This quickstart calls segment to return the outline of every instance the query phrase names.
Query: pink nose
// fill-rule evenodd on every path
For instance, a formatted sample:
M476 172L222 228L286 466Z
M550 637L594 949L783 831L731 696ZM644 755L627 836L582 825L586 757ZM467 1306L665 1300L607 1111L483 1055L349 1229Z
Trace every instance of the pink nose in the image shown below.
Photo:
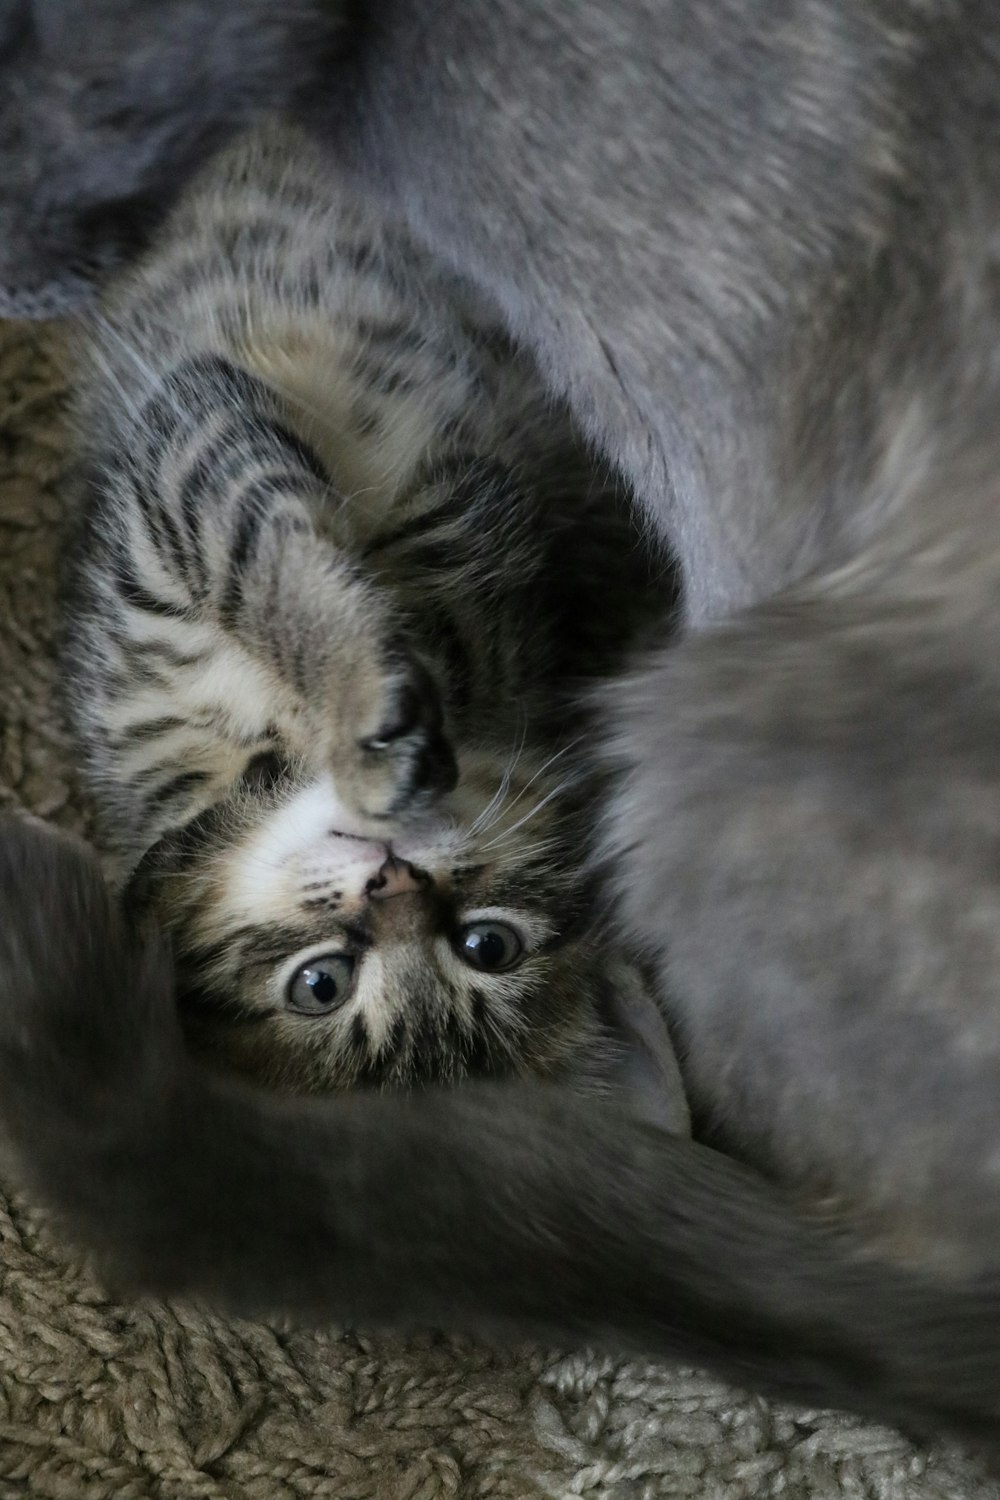
M365 888L368 897L375 900L383 900L415 892L428 883L429 877L416 869L406 861L390 856L382 865L375 876L368 881Z

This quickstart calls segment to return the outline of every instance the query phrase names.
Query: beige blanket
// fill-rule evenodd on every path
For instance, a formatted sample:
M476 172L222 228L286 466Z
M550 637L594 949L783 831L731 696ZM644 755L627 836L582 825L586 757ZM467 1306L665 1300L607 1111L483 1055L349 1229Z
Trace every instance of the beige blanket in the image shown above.
M700 1374L531 1349L512 1356L444 1340L409 1341L228 1322L182 1306L118 1305L21 1202L0 1196L0 1500L21 1496L67 1500L323 1497L339 1500L512 1500L576 1496L597 1500L765 1500L778 1496L806 1500L1000 1500L1000 1488L954 1451L919 1454L894 1433L827 1414L792 1412L730 1391ZM19 803L69 826L84 827L55 713L51 649L58 602L55 580L61 513L55 482L61 465L59 332L0 327L0 803Z

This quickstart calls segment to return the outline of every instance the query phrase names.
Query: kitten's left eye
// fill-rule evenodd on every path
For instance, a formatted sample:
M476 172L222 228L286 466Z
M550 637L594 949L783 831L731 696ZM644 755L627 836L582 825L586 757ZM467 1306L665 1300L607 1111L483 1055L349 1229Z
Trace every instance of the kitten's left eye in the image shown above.
M482 971L495 972L506 970L515 966L524 955L524 943L520 935L513 927L501 922L485 920L468 924L459 930L455 944L458 955L471 966Z
M328 1014L346 1001L352 989L355 966L354 960L345 954L319 955L300 967L292 976L287 986L286 1002L289 1009L301 1014L315 1016Z

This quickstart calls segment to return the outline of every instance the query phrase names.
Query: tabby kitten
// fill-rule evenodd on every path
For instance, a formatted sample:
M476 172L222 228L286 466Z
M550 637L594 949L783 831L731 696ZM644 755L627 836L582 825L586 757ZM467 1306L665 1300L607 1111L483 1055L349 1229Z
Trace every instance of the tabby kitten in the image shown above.
M715 1153L651 1134L609 1107L528 1086L293 1101L235 1088L192 1066L177 1044L171 966L123 923L86 856L20 824L0 832L0 1108L25 1181L118 1276L158 1293L196 1292L247 1312L278 1305L319 1315L580 1337L700 1359L755 1381L925 1425L995 1434L1000 1370L997 973L1000 969L997 417L1000 333L1000 11L994 1L795 0L710 6L663 0L392 0L346 8L334 0L0 0L0 303L21 316L67 307L146 230L220 133L276 107L310 124L336 169L401 216L433 253L487 290L612 465L629 475L652 528L681 556L689 637L648 658L611 702L620 793L611 801L616 882L629 930L653 949L685 1047L687 1079L716 1140L793 1190L789 1201ZM836 1232L802 1214L803 1199L832 1214Z
M404 238L349 198L318 191L312 150L276 128L232 149L182 204L146 263L111 292L89 348L79 414L86 492L68 649L70 706L108 843L134 903L157 914L176 943L187 1023L195 1043L278 1086L305 1089L452 1079L471 1073L595 1074L606 1064L611 1013L643 991L636 971L596 938L584 861L586 790L569 762L583 726L566 686L612 659L641 610L644 567L622 511L598 488L565 420L543 397L536 375L457 286L430 272ZM591 538L568 549L564 537L582 504L594 511Z

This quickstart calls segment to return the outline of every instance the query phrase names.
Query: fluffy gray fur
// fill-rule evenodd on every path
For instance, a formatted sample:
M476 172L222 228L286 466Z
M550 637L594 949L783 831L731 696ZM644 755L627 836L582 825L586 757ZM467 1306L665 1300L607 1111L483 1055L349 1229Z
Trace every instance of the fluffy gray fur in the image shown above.
M40 915L3 961L9 997L3 1105L35 1188L63 1206L75 1231L149 1286L196 1286L243 1304L296 1299L275 1237L247 1232L243 1259L212 1217L213 1182L255 1230L291 1151L307 1173L316 1258L308 1303L504 1327L553 1327L692 1352L750 1377L909 1419L993 1432L999 1374L996 979L1000 950L997 826L997 348L1000 341L1000 14L985 0L381 0L363 8L339 63L340 16L329 6L263 8L290 50L286 101L327 144L330 164L400 215L434 254L485 290L682 560L689 635L677 648L652 654L611 697L611 754L621 780L607 834L626 927L658 955L707 1131L855 1234L855 1250L711 1154L649 1137L613 1114L586 1115L558 1096L355 1102L295 1120L240 1096L211 1094L175 1061L163 1076L72 1048ZM156 57L172 120L226 123L276 42L262 20L238 29L211 92L189 93L204 25L247 7L92 3L86 48L40 20L65 8L40 0L10 62L34 83L3 109L7 307L31 311L41 267L67 268L78 253L77 172L95 171L107 148L68 127L58 173L44 136L25 147L24 119L103 48L127 80L141 50L117 22L157 14ZM13 906L70 893L123 959L131 944L78 856L10 835L4 893ZM208 1132L221 1155L118 1209L107 1198L110 1166L142 1185L184 1143L175 1071L226 1129ZM186 162L141 119L114 135L137 181ZM116 1127L85 1131L86 1105L65 1081L84 1067L113 1088ZM80 919L76 931L80 1006L101 1012ZM273 1171L235 1149L251 1128L273 1147ZM330 45L322 52L296 35L326 21ZM422 1145L400 1162L396 1121ZM74 290L60 268L47 285Z

